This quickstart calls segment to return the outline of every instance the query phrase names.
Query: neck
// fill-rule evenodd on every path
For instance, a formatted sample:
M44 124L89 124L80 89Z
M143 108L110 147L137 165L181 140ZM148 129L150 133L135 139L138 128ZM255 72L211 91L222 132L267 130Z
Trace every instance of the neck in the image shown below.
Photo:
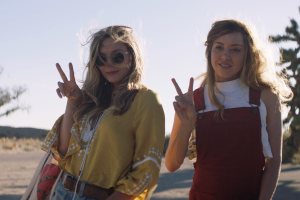
M118 89L119 84L120 83L113 83L114 89L114 91L117 87Z

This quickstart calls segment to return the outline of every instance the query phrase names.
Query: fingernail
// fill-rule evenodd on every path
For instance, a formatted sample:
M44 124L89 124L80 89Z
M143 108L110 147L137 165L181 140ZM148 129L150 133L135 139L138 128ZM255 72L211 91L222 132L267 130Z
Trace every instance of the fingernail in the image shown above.
M65 96L65 93L62 93L63 96Z

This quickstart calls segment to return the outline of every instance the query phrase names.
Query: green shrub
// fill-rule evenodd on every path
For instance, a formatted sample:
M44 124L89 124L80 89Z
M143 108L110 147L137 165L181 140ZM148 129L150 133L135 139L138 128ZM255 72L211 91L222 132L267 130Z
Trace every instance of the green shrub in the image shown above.
M300 164L300 151L299 153L295 153L292 158L291 161L293 164Z

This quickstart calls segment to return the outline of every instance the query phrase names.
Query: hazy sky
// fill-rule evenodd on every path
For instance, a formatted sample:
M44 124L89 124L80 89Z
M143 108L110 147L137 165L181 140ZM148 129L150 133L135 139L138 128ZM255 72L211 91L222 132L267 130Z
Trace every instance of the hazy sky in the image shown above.
M51 1L29 0L24 1L18 0L11 1L7 0L0 0L0 65L4 70L0 78L0 87L11 87L21 85L27 86L27 92L22 95L19 101L23 105L32 107L28 113L24 111L18 111L7 117L0 118L0 126L29 127L50 129L58 117L65 112L66 99L59 99L56 94L57 82L61 80L54 63L60 63L64 71L68 75L68 63L72 62L76 72L75 76L82 79L83 69L83 64L80 58L81 51L86 49L81 47L78 36L86 36L89 30L117 24L131 26L135 30L144 50L144 54L146 61L146 67L144 82L147 86L159 93L164 108L166 120L166 134L170 133L172 127L174 112L172 104L176 92L170 79L175 77L184 92L188 89L189 77L195 77L205 71L204 41L211 25L215 20L227 18L237 19L255 26L261 38L266 39L268 35L283 34L286 26L290 24L289 20L294 17L300 24L299 0L260 0L244 1L240 0L214 1L189 0L181 1L162 0L134 1L90 0L82 1L72 0ZM275 49L274 54L277 61L279 54ZM196 80L194 89L201 83ZM8 107L0 108L0 113L4 111Z

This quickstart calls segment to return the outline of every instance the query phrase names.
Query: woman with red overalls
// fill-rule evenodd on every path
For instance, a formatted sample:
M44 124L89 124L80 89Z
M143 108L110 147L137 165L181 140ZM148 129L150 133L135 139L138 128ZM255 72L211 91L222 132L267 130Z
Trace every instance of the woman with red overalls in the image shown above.
M281 166L282 136L281 102L291 99L293 95L285 83L285 79L276 75L267 55L259 45L253 34L245 24L235 20L221 20L213 24L206 41L207 72L202 75L203 79L200 87L193 92L193 78L191 78L188 92L183 94L175 79L172 80L178 94L175 98L176 100L173 104L176 112L170 140L165 162L167 169L171 172L177 171L185 159L191 133L195 126L196 135L192 140L196 145L196 152L195 173L189 199L210 200L271 200L277 184Z

